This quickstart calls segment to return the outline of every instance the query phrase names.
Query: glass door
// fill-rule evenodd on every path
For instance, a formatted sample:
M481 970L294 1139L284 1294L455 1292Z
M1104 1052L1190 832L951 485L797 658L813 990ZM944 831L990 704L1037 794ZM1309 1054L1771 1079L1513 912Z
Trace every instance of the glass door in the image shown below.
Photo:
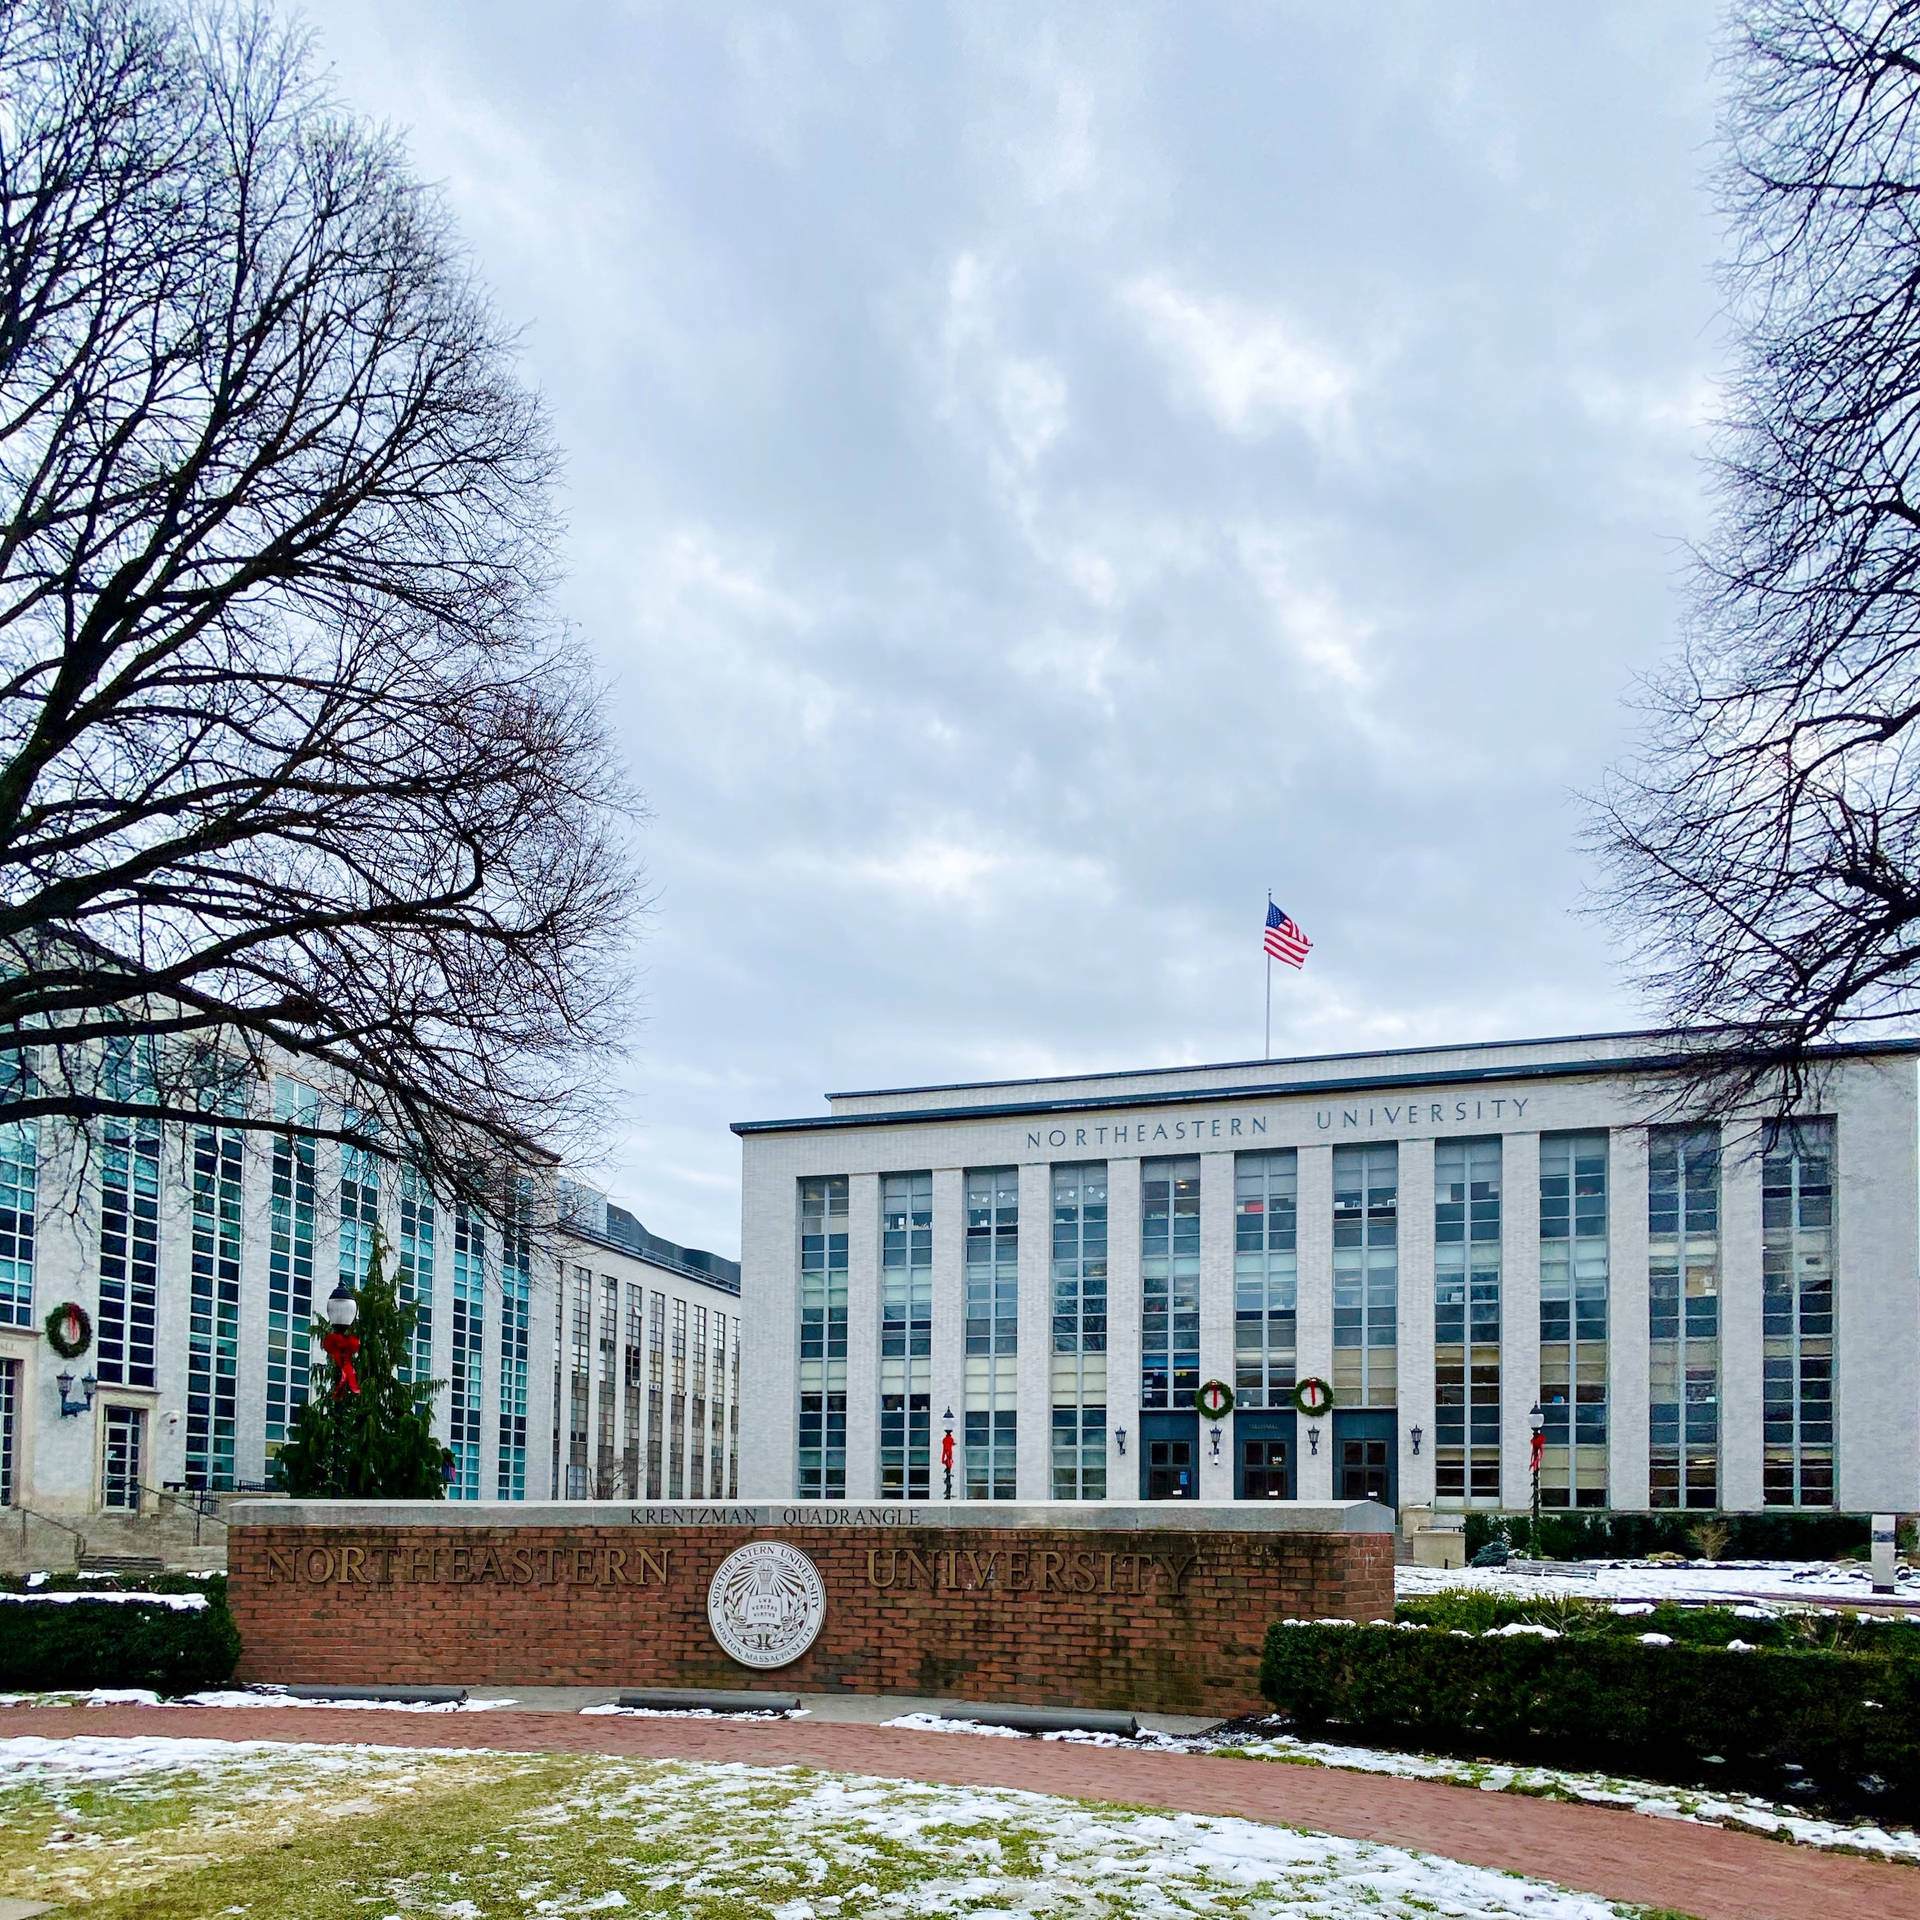
M110 1510L138 1512L141 1505L145 1410L118 1405L105 1408L103 1506Z

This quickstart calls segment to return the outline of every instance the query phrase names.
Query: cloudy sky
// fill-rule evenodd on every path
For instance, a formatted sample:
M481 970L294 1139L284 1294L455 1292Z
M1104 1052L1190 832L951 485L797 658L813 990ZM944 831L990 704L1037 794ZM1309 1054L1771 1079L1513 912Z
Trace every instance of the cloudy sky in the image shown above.
M1703 530L1702 441L1724 355L1712 271L1713 8L1704 1L1431 4L734 5L722 0L309 0L324 55L352 104L407 129L417 169L443 186L568 449L568 612L604 666L621 746L652 811L643 842L656 905L634 958L643 1009L623 1071L624 1126L590 1174L671 1238L738 1250L736 1118L813 1113L829 1089L1257 1057L1261 1046L1260 926L1269 887L1316 942L1304 975L1274 971L1276 1053L1620 1027L1641 1017L1598 925L1574 913L1588 870L1574 797L1630 739L1632 681L1672 644L1683 541Z

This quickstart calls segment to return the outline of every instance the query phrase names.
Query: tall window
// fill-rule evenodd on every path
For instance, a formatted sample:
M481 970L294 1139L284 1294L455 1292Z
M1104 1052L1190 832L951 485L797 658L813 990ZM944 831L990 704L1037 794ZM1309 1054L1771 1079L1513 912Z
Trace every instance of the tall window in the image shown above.
M668 1434L668 1498L679 1499L685 1496L685 1464L688 1310L685 1300L675 1299L672 1303L672 1385ZM842 1416L842 1462L844 1468L844 1410ZM844 1479L840 1491L844 1494Z
M930 1172L884 1175L882 1187L880 1497L927 1500L930 1489L930 1368L932 1277L932 1176Z
M449 1443L456 1465L449 1491L453 1498L479 1500L483 1379L484 1275L484 1229L480 1217L464 1205L456 1204L454 1212L449 1399Z
M620 1498L624 1491L620 1483L616 1451L618 1400L617 1354L619 1334L619 1289L617 1280L604 1276L600 1286L601 1302L598 1338L600 1394L597 1426L598 1438L595 1468L595 1498L604 1499Z
M1654 1128L1649 1135L1650 1505L1710 1509L1718 1506L1720 1278L1720 1147L1717 1127Z
M351 1287L359 1288L368 1272L379 1209L379 1160L370 1150L343 1145L341 1153L338 1271ZM348 1114L348 1121L358 1123L362 1116Z
M1334 1388L1338 1405L1395 1406L1397 1399L1397 1147L1395 1143L1335 1147L1333 1161Z
M1237 1403L1251 1409L1288 1407L1296 1380L1297 1248L1297 1152L1237 1155L1235 1178L1235 1392Z
M689 1497L700 1498L705 1494L707 1352L708 1309L696 1303L692 1309L691 1396L689 1431Z
M401 1170L399 1200L399 1237L397 1283L399 1303L416 1309L407 1378L424 1381L432 1377L432 1326L435 1271L435 1208L432 1192L410 1166Z
M1609 1240L1608 1235L1608 1135L1602 1131L1540 1137L1540 1400L1544 1421L1540 1497L1545 1507L1605 1507L1607 1497Z
M30 1326L34 1323L33 1297L38 1141L38 1122L24 1120L0 1128L0 1325Z
M100 1182L99 1283L95 1373L102 1383L154 1387L158 1251L159 1132L157 1122L109 1117L102 1122ZM152 1078L147 1059L129 1042L108 1042L105 1077L110 1098L129 1102L152 1098Z
M531 1264L531 1192L523 1182L510 1200L503 1238L500 1274L501 1324L499 1387L499 1419L496 1497L505 1500L526 1499L528 1380L530 1340Z
M711 1422L708 1497L718 1499L725 1497L725 1425L726 1367L729 1320L723 1312L715 1311L713 1318L709 1404Z
M641 1461L643 1396L646 1384L643 1375L645 1289L629 1282L625 1291L625 1311L622 1362L622 1476L626 1497L641 1498L644 1490Z
M964 1479L967 1499L1015 1499L1017 1451L1018 1169L1005 1168L969 1170L966 1175Z
M1438 1142L1435 1151L1435 1497L1495 1506L1500 1499L1501 1141L1494 1139Z
M657 1290L650 1294L648 1328L648 1422L646 1498L656 1500L662 1497L664 1482L666 1296Z
M0 1507L10 1507L16 1503L16 1432L20 1361L0 1361Z
M1763 1499L1768 1506L1830 1507L1834 1502L1834 1314L1833 1121L1811 1119L1775 1122L1768 1128L1763 1157Z
M230 1128L195 1128L192 1135L192 1233L186 1411L185 1475L189 1487L206 1490L231 1490L234 1480L239 1303L242 1250L242 1134Z
M270 1458L283 1442L309 1391L315 1245L315 1144L310 1132L296 1132L273 1136L270 1167L265 1439ZM275 1084L275 1118L296 1127L309 1128L318 1122L318 1095L302 1084L282 1079Z
M1056 1500L1103 1500L1107 1492L1108 1177L1105 1163L1052 1168L1052 1273L1051 1442L1052 1497Z
M568 1442L566 1498L587 1499L591 1494L589 1453L592 1275L586 1267L574 1266L568 1288L568 1349L570 1363L568 1385Z
M736 1318L730 1341L729 1378L728 1476L725 1497L736 1500L739 1496L738 1453L740 1416L740 1339L739 1322Z
M846 1402L848 1274L848 1179L845 1175L804 1178L799 1183L800 1227L800 1387L797 1491L801 1498L844 1498L846 1489Z
M1200 1164L1197 1157L1142 1162L1142 1407L1151 1409L1189 1406L1199 1385L1199 1310Z

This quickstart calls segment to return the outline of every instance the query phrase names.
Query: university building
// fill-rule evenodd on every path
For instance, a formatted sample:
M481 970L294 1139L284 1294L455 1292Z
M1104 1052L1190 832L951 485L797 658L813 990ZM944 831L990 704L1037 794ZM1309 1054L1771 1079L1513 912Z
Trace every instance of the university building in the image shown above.
M454 1455L449 1497L464 1501L724 1493L736 1478L740 1321L736 1264L650 1235L627 1211L544 1171L528 1177L520 1209L506 1224L442 1202L399 1163L303 1133L320 1122L320 1096L285 1078L260 1091L287 1133L105 1121L88 1133L43 1121L0 1126L0 1506L25 1511L10 1538L35 1565L69 1556L76 1527L92 1544L130 1545L143 1518L182 1507L166 1496L262 1489L310 1389L311 1324L338 1280L364 1277L377 1223L402 1297L419 1308L412 1372L448 1383L435 1401L435 1431ZM46 1320L72 1304L88 1338L70 1359L54 1350Z
M746 1498L942 1499L941 1439L955 1435L952 1498L994 1500L1376 1498L1403 1509L1526 1508L1536 1406L1545 1440L1539 1495L1546 1508L1912 1510L1920 1501L1920 1042L1829 1049L1804 1113L1678 1123L1661 1035L1623 1034L832 1095L825 1117L743 1122L743 1308L751 1324L740 1484Z

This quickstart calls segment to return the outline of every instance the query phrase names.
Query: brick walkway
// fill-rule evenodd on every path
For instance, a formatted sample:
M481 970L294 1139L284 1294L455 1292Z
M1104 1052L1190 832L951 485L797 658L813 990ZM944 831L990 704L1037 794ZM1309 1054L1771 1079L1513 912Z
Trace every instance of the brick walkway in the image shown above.
M1509 1870L1617 1900L1670 1909L1707 1920L1903 1920L1920 1913L1920 1871L1905 1866L1821 1854L1749 1835L1610 1809L1541 1801L1438 1783L1245 1761L839 1724L717 1722L510 1711L435 1715L313 1709L0 1708L0 1737L94 1735L166 1736L572 1752L793 1765L957 1785L1007 1786L1072 1797L1249 1818L1414 1848L1500 1870Z

